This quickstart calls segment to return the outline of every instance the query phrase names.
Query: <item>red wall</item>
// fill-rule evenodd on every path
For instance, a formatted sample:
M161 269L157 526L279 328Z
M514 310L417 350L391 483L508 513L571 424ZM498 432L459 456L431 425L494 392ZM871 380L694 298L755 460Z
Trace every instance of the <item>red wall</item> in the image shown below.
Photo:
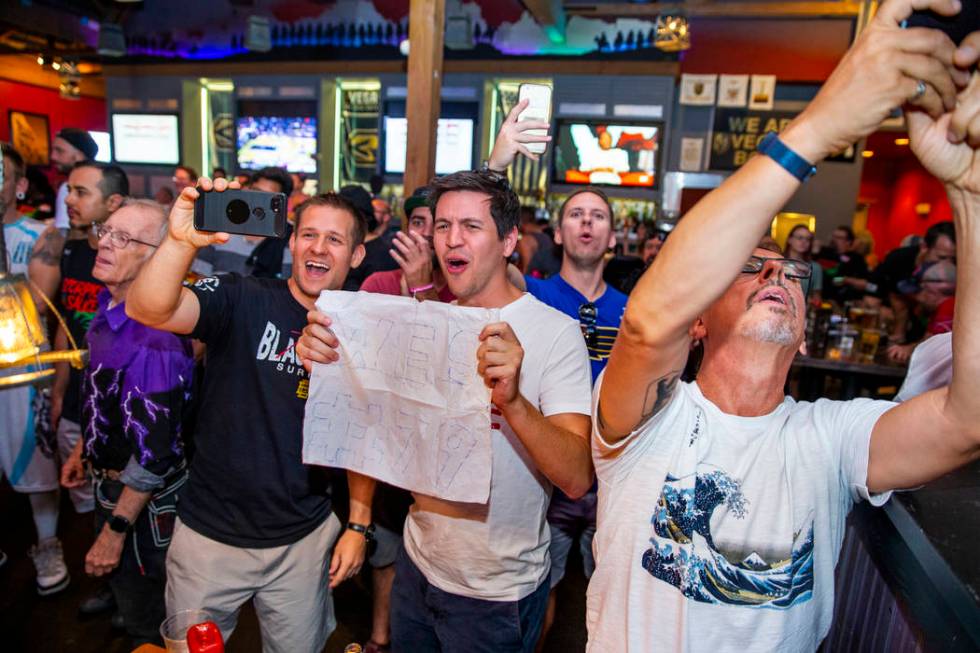
M902 239L909 234L923 235L927 228L936 222L952 219L951 209L942 184L925 170L911 154L890 158L880 157L876 151L876 156L865 162L859 194L859 201L869 201L868 228L875 240L875 252L880 260L891 250L899 246ZM916 213L915 206L921 203L928 203L931 207L928 214L921 216Z
M76 127L88 130L107 131L107 123L106 104L104 99L84 97L74 100L63 100L56 90L0 79L0 140L10 140L9 110L13 109L32 113L47 115L52 138L63 127Z
M681 73L775 74L780 82L822 82L828 77L850 45L853 21L838 19L816 20L790 19L739 19L691 18L691 48L681 54Z

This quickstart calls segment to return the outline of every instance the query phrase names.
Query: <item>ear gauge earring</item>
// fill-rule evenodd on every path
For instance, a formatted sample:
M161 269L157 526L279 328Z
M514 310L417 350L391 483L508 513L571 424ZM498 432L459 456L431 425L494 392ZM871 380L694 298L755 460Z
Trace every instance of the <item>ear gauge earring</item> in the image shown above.
M24 192L17 192L16 195L17 200L22 201L24 200L26 196Z

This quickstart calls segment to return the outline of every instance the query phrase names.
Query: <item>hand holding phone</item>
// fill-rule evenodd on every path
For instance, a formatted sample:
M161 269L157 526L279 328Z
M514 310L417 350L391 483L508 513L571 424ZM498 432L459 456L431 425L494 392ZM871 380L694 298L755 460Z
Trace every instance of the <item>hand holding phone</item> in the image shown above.
M501 172L507 169L519 153L534 161L538 160L540 153L544 152L546 145L552 138L546 133L550 126L549 122L530 119L519 121L519 116L524 114L530 103L530 99L522 99L511 110L502 124L499 131L490 156L487 162L490 169Z
M519 86L519 101L528 100L528 104L518 117L518 123L531 120L550 124L552 107L552 87L544 85L524 83ZM530 142L525 145L529 151L538 155L543 154L546 148L546 142ZM547 136L547 129L530 129L525 133L535 136Z
M236 189L240 187L237 181L229 182L225 179L212 180L202 176L198 181L197 187L187 187L182 190L174 203L169 216L169 240L186 244L198 249L211 245L225 243L228 239L230 234L223 232L212 232L198 231L195 227L194 214L197 200L206 192L223 192L230 189Z
M243 234L249 236L284 237L286 229L286 212L287 202L285 194L230 188L221 192L217 187L212 191L203 190L194 203L194 228L199 231Z

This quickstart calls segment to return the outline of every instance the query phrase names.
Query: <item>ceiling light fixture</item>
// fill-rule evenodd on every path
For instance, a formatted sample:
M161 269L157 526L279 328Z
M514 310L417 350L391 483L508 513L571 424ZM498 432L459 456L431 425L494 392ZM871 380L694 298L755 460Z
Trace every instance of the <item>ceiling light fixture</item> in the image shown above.
M688 22L685 16L659 16L656 23L656 32L654 44L658 49L667 52L677 52L690 48L690 35Z

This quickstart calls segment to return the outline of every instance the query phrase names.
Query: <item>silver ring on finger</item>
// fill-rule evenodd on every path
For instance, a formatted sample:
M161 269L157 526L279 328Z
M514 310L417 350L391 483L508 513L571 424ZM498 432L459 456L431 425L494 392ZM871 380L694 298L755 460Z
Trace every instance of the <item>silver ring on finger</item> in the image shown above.
M925 93L927 89L926 83L922 80L918 80L916 87L915 93L911 96L910 100L914 102L920 99Z

